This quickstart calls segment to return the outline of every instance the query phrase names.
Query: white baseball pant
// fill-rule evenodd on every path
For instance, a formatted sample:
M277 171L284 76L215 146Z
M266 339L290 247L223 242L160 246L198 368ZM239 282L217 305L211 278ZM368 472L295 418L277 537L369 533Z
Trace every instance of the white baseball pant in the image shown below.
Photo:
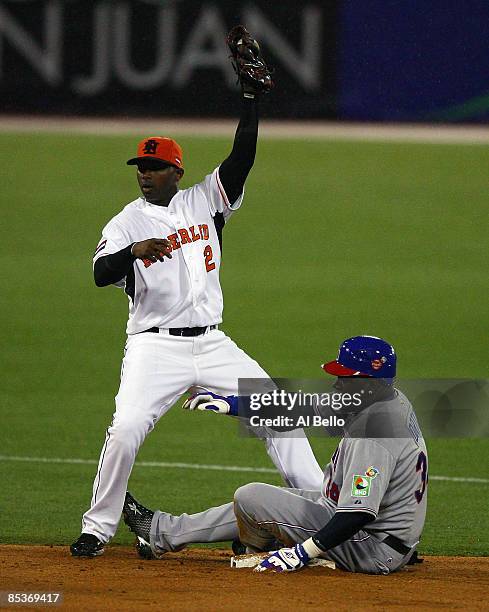
M128 480L139 448L156 423L190 387L203 387L223 395L238 394L238 378L269 378L264 370L220 330L215 329L195 337L181 337L160 333L145 332L128 337L122 366L120 388L115 399L116 409L106 435L93 487L91 506L82 519L82 532L92 534L105 543L114 535L121 515ZM268 454L287 484L293 487L320 490L323 478L323 473L316 460L306 436L298 437L297 432L294 437L264 438Z

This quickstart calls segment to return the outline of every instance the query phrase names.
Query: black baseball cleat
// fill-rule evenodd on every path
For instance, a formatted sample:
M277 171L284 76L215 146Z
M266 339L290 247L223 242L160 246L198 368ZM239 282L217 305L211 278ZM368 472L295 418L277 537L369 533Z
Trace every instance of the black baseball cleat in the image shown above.
M137 553L141 558L148 559L158 558L151 549L150 542L150 530L154 512L142 505L133 498L127 491L122 512L124 522L137 537L136 546Z
M236 539L232 541L232 550L235 555L240 556L238 555L243 555L247 553L247 549L245 545L238 539Z
M104 545L95 535L82 533L78 539L70 547L71 555L77 557L94 557L102 555L104 552Z

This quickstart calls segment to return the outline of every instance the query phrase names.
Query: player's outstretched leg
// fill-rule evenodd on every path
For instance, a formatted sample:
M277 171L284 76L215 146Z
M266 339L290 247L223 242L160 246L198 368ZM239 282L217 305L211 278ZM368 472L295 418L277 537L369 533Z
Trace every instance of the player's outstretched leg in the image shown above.
M238 540L238 530L232 502L215 507L209 508L201 512L193 514L183 513L177 516L157 510L153 512L135 500L131 493L126 493L123 511L124 521L137 536L136 548L139 555L144 558L160 558L167 552L175 552L184 548L189 544Z

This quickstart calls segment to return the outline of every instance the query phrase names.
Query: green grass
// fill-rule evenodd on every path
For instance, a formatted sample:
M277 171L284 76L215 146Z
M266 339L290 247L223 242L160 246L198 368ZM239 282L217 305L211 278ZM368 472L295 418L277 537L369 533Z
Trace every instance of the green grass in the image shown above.
M225 229L222 281L225 298L225 331L273 375L310 378L320 376L319 364L334 355L342 338L362 332L383 336L396 345L402 377L487 377L486 339L488 314L487 174L489 151L488 147L312 141L262 141L244 205ZM123 346L127 304L124 294L112 288L97 289L92 282L91 257L105 222L137 195L134 172L124 165L134 148L134 138L0 134L0 159L6 179L2 185L2 343L1 455L97 459L106 427L111 418ZM68 543L78 534L81 514L89 502L95 465L40 464L0 461L0 542ZM190 415L175 407L158 425L141 450L139 460L272 466L260 442L238 437L235 422L212 415ZM488 554L480 535L489 532L489 515L480 509L489 506L489 485L432 481L429 488L429 512L421 550L438 554ZM130 485L143 501L173 512L194 511L229 500L236 487L252 479L280 484L276 475L136 467ZM431 475L487 477L488 440L429 440ZM229 140L181 138L187 162L183 186L191 185L218 164L229 150ZM322 464L330 457L332 441L314 438L313 443ZM130 542L126 529L120 529L116 542Z

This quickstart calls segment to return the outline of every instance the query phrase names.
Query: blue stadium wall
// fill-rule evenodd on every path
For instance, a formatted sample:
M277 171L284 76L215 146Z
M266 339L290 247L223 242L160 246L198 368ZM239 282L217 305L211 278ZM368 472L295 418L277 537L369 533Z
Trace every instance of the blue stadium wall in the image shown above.
M339 118L351 120L388 121L464 121L486 122L489 118L489 2L482 0L367 0L346 0L339 5L339 43L337 107Z

